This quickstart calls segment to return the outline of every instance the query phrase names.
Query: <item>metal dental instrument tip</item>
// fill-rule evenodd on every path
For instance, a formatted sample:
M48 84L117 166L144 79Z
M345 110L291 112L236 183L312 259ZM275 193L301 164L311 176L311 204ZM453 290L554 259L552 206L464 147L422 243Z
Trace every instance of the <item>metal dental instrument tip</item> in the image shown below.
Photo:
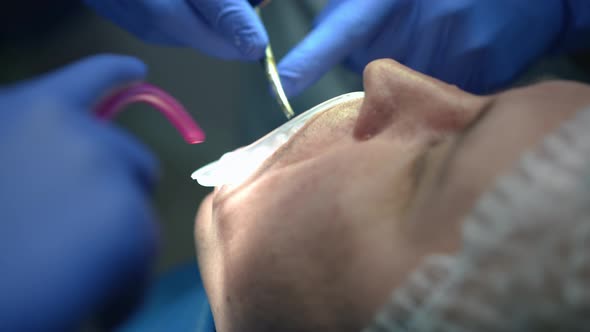
M261 61L264 67L266 75L271 85L275 95L277 101L287 119L290 119L294 116L294 112L286 96L280 80L280 77L277 68L272 49L270 42L269 42L265 50L265 57ZM262 19L259 7L256 7L256 11L259 16Z

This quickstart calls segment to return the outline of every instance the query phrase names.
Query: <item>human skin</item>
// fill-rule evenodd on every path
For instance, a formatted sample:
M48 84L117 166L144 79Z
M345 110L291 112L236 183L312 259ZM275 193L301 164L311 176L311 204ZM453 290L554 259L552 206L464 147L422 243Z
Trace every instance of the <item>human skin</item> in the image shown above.
M485 97L471 95L444 83L415 72L391 60L378 60L368 65L364 72L365 98L338 106L315 117L265 162L255 174L239 185L221 187L203 201L196 219L195 236L199 264L218 332L281 331L360 331L371 319L390 294L427 255L453 253L459 249L461 221L482 192L523 153L575 112L590 104L590 87L573 82L546 82Z

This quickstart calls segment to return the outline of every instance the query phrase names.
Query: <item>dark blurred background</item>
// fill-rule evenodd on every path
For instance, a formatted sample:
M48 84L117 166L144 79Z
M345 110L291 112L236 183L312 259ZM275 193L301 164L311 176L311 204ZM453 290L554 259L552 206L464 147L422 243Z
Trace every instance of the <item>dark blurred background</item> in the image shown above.
M162 229L162 249L158 264L158 271L194 258L192 227L194 215L201 200L209 191L190 179L191 172L229 150L252 141L284 121L282 114L270 95L264 74L259 63L224 62L200 55L194 51L162 47L146 44L91 12L78 1L68 0L42 2L30 0L21 0L8 8L3 4L0 13L0 85L7 85L22 79L28 79L86 56L99 53L118 53L136 56L146 62L149 68L148 81L165 89L183 103L207 133L207 141L203 144L192 146L186 144L161 115L146 106L137 105L117 118L117 124L133 133L158 156L161 167L161 180L154 198ZM263 14L278 59L309 31L312 18L325 1L275 1L264 9ZM347 92L362 90L359 76L337 68L301 96L292 101L295 111L300 112L331 97ZM588 81L589 60L587 54L574 57L555 57L540 61L521 79L520 83L552 77L558 77Z

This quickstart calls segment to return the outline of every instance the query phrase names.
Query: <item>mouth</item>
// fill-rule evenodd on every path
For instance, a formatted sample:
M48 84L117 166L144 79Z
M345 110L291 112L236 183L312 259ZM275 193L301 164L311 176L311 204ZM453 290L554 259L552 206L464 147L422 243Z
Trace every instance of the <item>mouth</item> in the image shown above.
M240 148L222 155L220 159L204 166L192 173L191 178L197 181L201 186L210 187L219 187L225 185L237 185L241 183L249 177L263 164L265 160L286 143L308 122L317 115L338 105L350 101L364 97L364 92L352 92L335 97L312 108L295 117L248 146Z

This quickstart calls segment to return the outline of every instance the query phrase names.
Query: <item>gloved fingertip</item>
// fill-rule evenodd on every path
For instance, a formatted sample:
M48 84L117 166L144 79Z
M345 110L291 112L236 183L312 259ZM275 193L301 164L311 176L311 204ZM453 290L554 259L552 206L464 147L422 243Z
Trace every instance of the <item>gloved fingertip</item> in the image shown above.
M281 83L283 87L285 94L288 98L291 98L296 96L300 94L303 89L299 88L297 81L292 78L281 75L280 74Z
M288 66L281 62L278 66L279 75L283 89L287 97L291 98L296 96L300 94L307 86L306 82L303 81L299 72L290 70Z
M143 79L147 74L147 67L145 63L136 57L124 55L105 54L101 54L90 58L89 61L95 61L98 66L102 66L109 67L111 72L118 73L123 80L127 77L131 80Z
M146 76L148 72L148 68L146 64L141 60L137 58L129 56L126 56L126 61L129 61L129 66L132 70L135 75L138 76L142 77L142 78Z
M134 57L130 56L107 54L100 54L85 59L69 67L69 73L72 77L68 79L70 83L75 85L81 90L100 94L118 86L144 79L147 73L147 66L140 60ZM79 84L80 80L84 80L85 84Z
M97 98L120 86L143 79L146 75L147 71L146 65L141 61L134 57L109 54L101 54L82 59L75 63L46 74L37 80L36 84L54 93L66 93L68 99L84 109L93 104Z
M237 50L238 58L242 60L260 60L264 55L265 48L268 43L268 37L262 21L248 2L244 0L188 0L195 11L199 13L216 33Z
M255 31L248 30L250 31L238 32L235 36L234 42L244 60L258 60L262 59L265 55L265 49L268 44L268 38L266 34Z

